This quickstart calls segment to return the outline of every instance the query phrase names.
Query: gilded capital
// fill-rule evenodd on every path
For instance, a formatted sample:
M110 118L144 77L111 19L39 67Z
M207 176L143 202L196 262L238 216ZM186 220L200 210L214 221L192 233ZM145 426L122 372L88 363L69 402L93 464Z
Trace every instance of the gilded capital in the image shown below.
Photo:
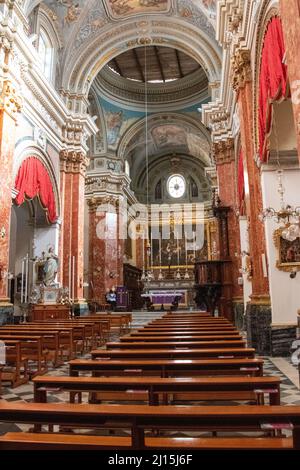
M85 174L87 167L89 163L89 159L84 152L80 151L70 150L65 149L60 152L60 167L61 171L68 173L80 173Z
M234 55L231 60L231 76L232 86L235 91L237 91L245 86L246 82L250 82L252 80L251 65L251 60L250 51L242 49L237 49Z
M87 199L87 203L89 207L90 212L96 212L100 205L102 210L99 212L111 212L112 207L116 209L119 207L119 200L120 199L115 196L109 195L105 195L101 196L93 196Z
M16 89L12 84L10 80L3 80L0 84L0 88L1 92L0 97L0 108L5 111L14 119L16 119L17 115L22 109L22 104L23 104L21 96L17 93Z
M213 144L213 150L214 158L216 165L220 165L228 163L234 161L234 139L230 138L226 140L217 142Z

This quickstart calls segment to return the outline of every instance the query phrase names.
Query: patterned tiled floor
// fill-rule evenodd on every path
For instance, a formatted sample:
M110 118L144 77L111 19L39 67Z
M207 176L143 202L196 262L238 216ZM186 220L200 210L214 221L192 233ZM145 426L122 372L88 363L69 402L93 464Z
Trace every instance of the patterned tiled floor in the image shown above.
M285 405L300 405L300 391L288 377L276 367L270 358L266 357L264 358L264 375L268 375L270 376L277 375L281 377L281 403ZM12 402L33 402L33 387L31 383L13 389L3 386L2 399ZM28 426L18 425L20 426L0 423L0 434L3 434L9 431L28 430ZM48 401L55 402L68 402L69 398L69 393L53 393L52 395L48 394ZM55 375L59 376L68 375L69 371L67 363L63 366L56 369L50 369L47 375ZM117 340L118 335L114 334L111 338L112 341ZM211 402L204 402L203 401L196 403L202 405L207 404L211 404ZM87 402L87 394L84 393L83 400ZM239 402L230 402L230 404L239 404ZM218 402L217 404L222 405L227 403Z

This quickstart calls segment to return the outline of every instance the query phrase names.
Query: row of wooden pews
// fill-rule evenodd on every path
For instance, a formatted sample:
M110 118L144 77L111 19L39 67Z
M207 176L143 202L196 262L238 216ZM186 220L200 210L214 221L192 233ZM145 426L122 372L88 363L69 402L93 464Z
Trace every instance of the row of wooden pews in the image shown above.
M197 312L192 314L168 314L138 330L124 336L117 342L107 342L106 349L91 349L91 359L70 359L69 364L69 377L37 376L33 378L35 403L26 404L13 404L0 401L0 421L34 424L34 433L9 433L0 438L0 449L91 449L95 450L108 449L120 450L131 449L248 449L283 450L300 449L300 407L280 407L280 378L263 376L263 359L256 358L254 349L248 348L237 330L225 318L214 318L204 313ZM54 391L69 392L70 402L66 404L48 403L49 394ZM69 428L89 428L91 435L73 435L64 433ZM173 437L168 431L198 432L198 437ZM103 429L115 430L116 435L105 436L97 435ZM129 429L130 437L117 436L118 429ZM45 424L52 432L54 425L60 425L61 433L45 432ZM122 401L130 402L133 398L143 404L121 404ZM232 402L237 400L248 403L238 406L232 406ZM108 398L119 403L111 405L103 403ZM283 430L290 430L290 438L283 435ZM84 403L84 396L87 392L89 403ZM216 405L220 399L227 405ZM204 401L212 405L198 405ZM184 407L177 403L185 402ZM265 405L266 397L269 404Z
M64 320L50 319L46 321L37 321L29 323L24 323L16 325L8 325L0 327L0 341L4 342L6 349L6 363L2 372L2 380L10 382L13 388L28 382L29 379L47 372L50 361L54 367L60 367L66 360L68 361L88 352L93 348L100 346L106 342L109 338L111 329L111 321L108 315L106 319L101 317L89 318L83 318Z

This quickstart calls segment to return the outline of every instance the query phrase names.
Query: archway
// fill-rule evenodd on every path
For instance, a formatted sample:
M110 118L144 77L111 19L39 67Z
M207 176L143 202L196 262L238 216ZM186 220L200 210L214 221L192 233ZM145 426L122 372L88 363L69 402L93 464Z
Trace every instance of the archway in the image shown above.
M11 211L10 255L9 260L9 290L11 302L14 306L14 314L19 317L22 313L20 306L29 304L33 287L43 284L44 278L44 273L43 269L49 249L58 254L59 242L59 229L55 189L47 169L37 156L30 156L23 161L16 175L13 192L14 200Z

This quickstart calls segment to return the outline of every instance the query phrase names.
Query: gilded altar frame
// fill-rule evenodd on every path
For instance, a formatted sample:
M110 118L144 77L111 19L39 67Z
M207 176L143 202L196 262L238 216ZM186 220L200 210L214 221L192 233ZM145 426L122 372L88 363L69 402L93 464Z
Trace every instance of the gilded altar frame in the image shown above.
M207 259L209 260L214 259L213 248L213 242L216 238L217 232L217 226L216 222L214 218L208 219L209 218L199 221L193 218L192 224L200 223L199 222L204 224L204 239L206 250ZM178 266L176 262L170 265L163 262L160 264L155 262L151 269L155 270L178 269ZM174 221L171 216L170 220L162 220L158 223L153 223L152 226L158 226L162 227L164 225L174 225ZM180 263L180 269L194 269L194 264L192 263Z
M289 272L293 272L300 271L300 237L296 238L296 240L292 241L287 240L282 237L282 233L289 225L276 229L273 234L273 238L274 244L277 250L277 257L276 266L280 271Z

